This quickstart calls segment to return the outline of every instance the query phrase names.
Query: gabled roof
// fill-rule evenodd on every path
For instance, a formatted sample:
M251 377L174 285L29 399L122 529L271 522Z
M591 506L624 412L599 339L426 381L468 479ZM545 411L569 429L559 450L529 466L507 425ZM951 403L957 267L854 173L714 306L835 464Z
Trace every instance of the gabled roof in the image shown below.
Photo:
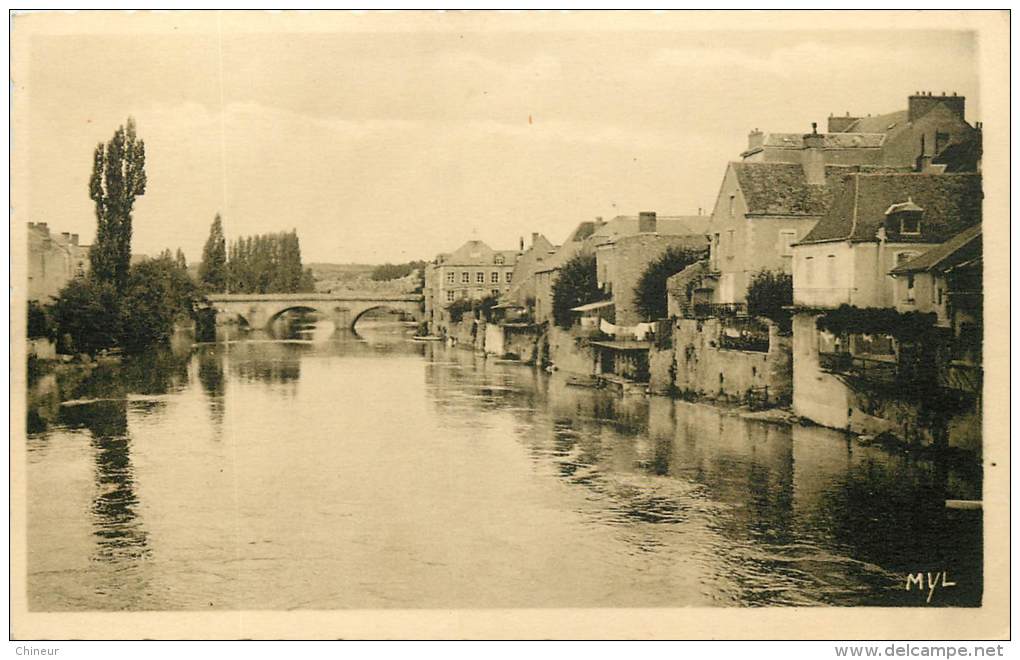
M699 235L707 232L711 216L705 215L656 215L656 233L662 235ZM635 215L621 215L613 218L594 231L592 235L593 241L597 244L608 242L626 236L634 235L639 233L639 217Z
M890 271L894 275L936 270L941 272L975 258L981 251L982 227L980 223L968 228L941 244Z
M829 133L821 134L823 139L823 148L830 149L873 148L880 148L885 140L885 133L862 133L858 132L844 133ZM800 149L804 148L803 139L804 133L769 133L764 137L763 146L771 148L779 148Z
M825 166L826 185L812 185L808 183L803 166L793 163L750 162L733 162L729 164L734 170L750 214L765 215L797 215L818 216L824 214L832 201L833 185L838 185L842 177L861 168L854 166Z
M939 174L908 172L893 173L857 173L849 176L835 197L830 209L800 243L809 243L842 240L855 241L875 241L877 230L885 225L886 212L891 206L911 199L924 210L921 223L921 235L898 238L903 242L943 242L958 232L981 221L982 187L981 174Z
M887 134L907 125L908 119L908 110L902 110L870 117L864 117L859 119L846 129L845 133L880 133Z

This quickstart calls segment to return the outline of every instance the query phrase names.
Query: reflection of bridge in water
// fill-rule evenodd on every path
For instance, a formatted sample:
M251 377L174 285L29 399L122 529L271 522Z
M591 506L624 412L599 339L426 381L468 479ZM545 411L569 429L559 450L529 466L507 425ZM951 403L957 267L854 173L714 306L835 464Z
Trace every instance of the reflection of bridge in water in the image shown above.
M368 312L379 309L390 310L406 313L416 320L421 320L423 295L419 294L385 294L352 291L333 293L257 294L212 294L206 298L216 313L217 320L236 319L255 329L266 329L285 312L293 310L314 311L333 322L336 327L353 329L358 320Z

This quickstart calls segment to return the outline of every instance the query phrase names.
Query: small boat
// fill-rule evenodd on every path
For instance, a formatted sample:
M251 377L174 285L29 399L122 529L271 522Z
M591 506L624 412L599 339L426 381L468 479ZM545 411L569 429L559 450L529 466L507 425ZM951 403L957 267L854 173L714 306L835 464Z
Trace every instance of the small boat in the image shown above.
M429 341L441 341L441 337L431 336L422 336L416 335L411 338L414 341L424 342Z

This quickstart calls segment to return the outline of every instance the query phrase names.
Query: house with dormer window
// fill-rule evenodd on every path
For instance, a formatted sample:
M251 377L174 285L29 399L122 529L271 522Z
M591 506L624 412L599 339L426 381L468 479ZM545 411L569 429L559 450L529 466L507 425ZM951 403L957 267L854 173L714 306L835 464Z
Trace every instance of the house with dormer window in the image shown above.
M910 368L905 351L929 350L922 342L908 347L897 333L930 320L932 328L940 326L938 294L927 280L927 263L942 264L942 251L958 254L956 242L970 243L982 218L982 182L980 173L938 174L929 172L859 173L849 175L834 196L831 207L808 234L793 246L793 273L794 303L793 336L794 409L797 414L827 426L863 432L880 432L889 424L903 424L874 409L861 394L860 383L877 382L894 389L905 382L902 375ZM842 326L842 330L822 329L828 326ZM835 317L839 323L825 323Z

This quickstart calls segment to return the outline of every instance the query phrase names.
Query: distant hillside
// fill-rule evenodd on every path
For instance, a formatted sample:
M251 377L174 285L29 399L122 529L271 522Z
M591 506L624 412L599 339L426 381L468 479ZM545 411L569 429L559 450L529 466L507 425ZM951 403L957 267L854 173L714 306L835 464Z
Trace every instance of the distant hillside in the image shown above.
M340 282L353 281L363 277L369 277L377 265L369 264L358 264L350 263L346 264L324 263L310 263L305 266L310 268L316 281L336 281Z

